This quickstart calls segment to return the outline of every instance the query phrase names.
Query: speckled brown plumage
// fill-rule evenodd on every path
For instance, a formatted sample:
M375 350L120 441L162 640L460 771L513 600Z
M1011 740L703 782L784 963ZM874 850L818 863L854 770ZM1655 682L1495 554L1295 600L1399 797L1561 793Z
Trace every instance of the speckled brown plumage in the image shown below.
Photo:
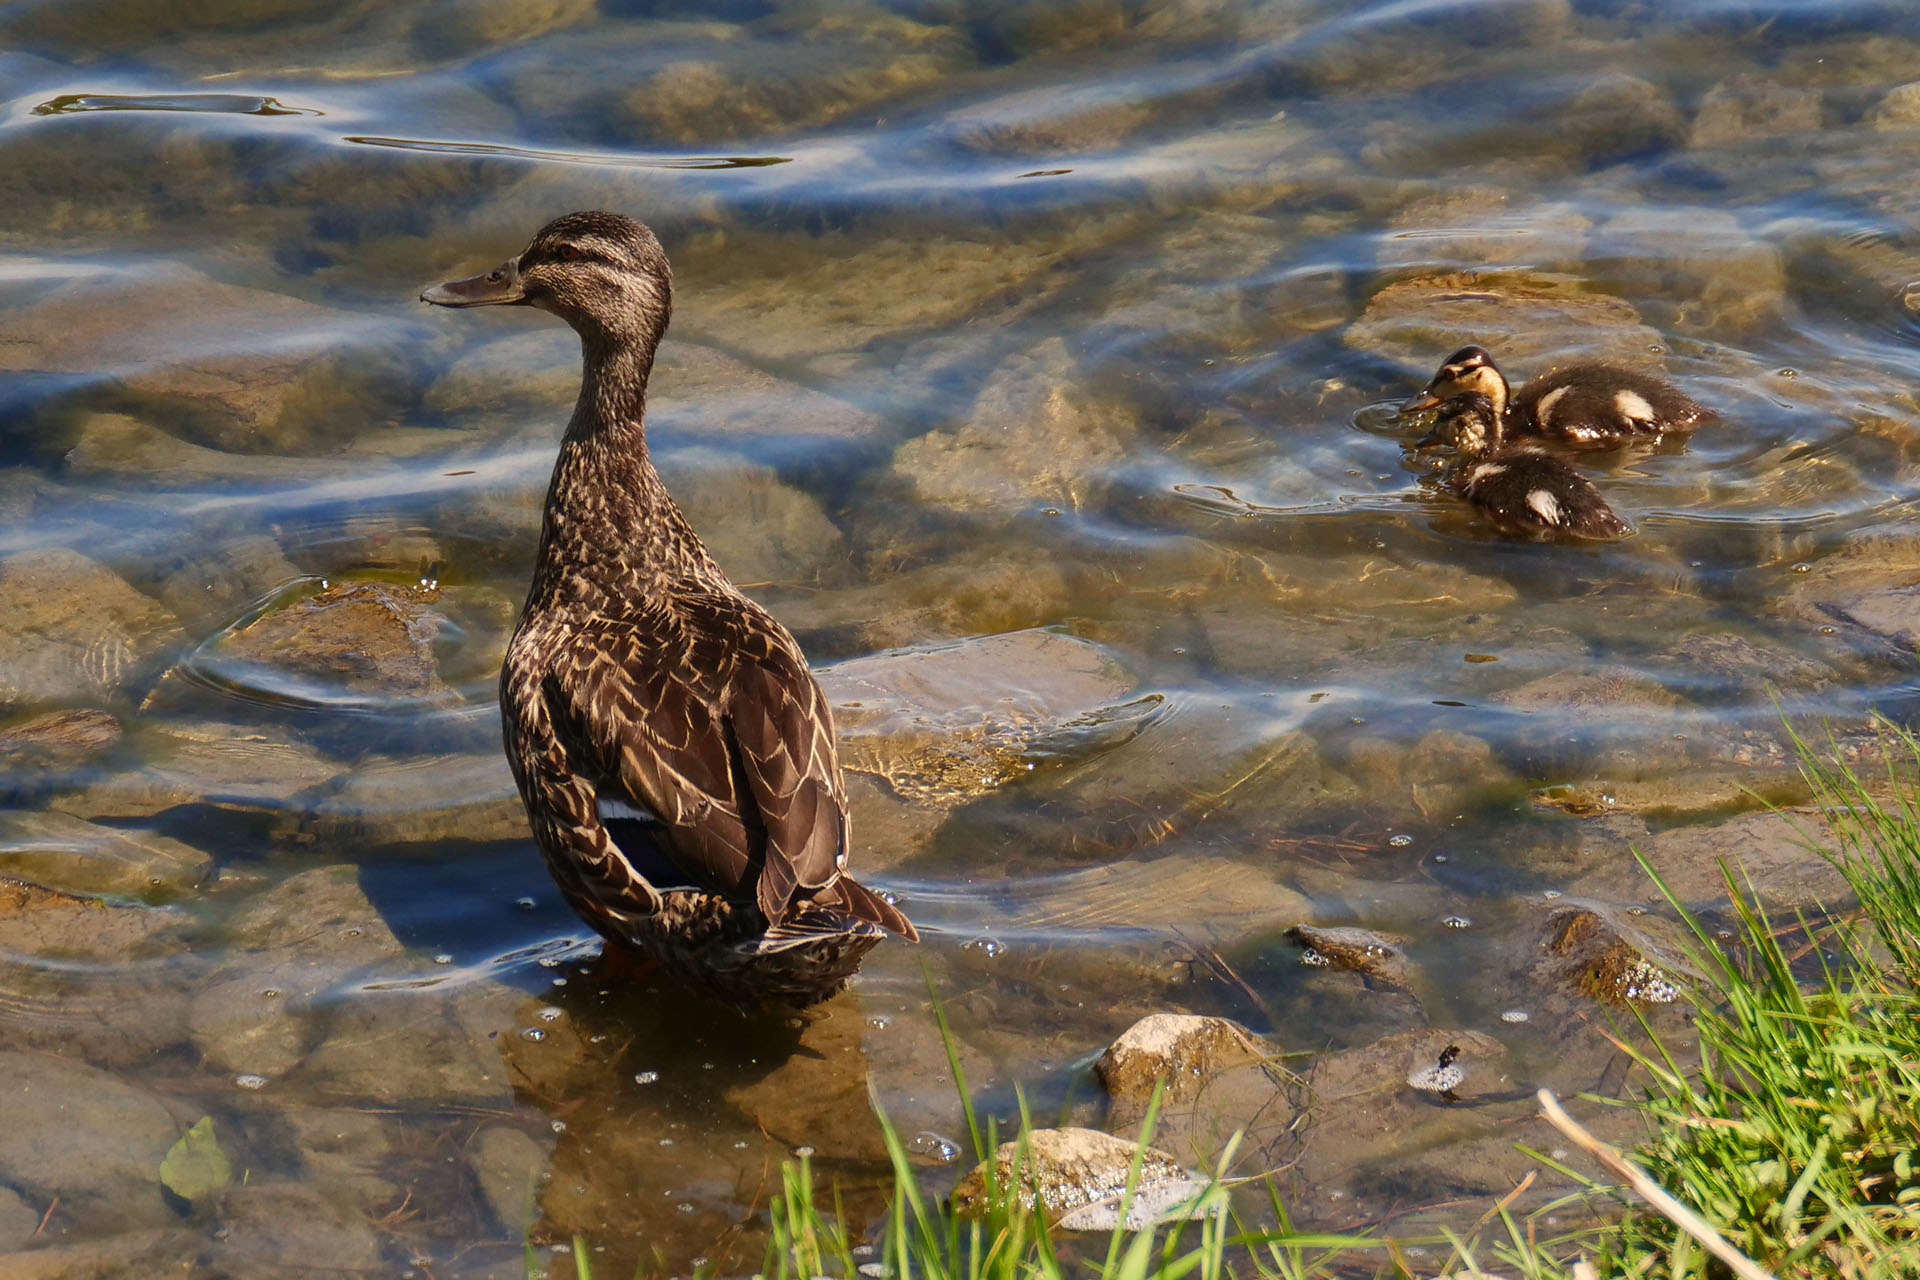
M569 905L608 939L657 958L683 979L740 1006L811 1004L836 993L886 931L917 938L904 914L845 874L850 824L829 709L792 635L729 581L680 512L650 461L644 427L646 387L656 347L669 322L671 286L668 261L650 230L620 215L580 212L543 227L523 253L492 272L428 289L422 299L442 305L532 304L562 317L582 335L584 383L549 486L535 577L501 675L506 748L538 844Z

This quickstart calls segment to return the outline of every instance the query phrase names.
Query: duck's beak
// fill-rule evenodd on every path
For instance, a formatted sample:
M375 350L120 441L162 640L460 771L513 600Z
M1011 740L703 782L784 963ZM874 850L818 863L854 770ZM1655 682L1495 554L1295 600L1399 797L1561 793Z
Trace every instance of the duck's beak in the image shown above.
M1441 398L1429 387L1404 403L1398 411L1402 416L1425 411L1439 406L1442 402Z
M528 299L519 277L519 261L516 256L489 272L430 286L420 293L421 300L434 305L459 308L488 305L526 305Z

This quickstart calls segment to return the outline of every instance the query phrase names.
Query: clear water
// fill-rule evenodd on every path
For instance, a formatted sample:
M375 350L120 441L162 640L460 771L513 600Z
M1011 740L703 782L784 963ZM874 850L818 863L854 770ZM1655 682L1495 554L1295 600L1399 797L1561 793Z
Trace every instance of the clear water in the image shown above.
M0 131L0 550L53 566L46 611L11 627L10 709L103 708L125 729L107 749L9 764L13 822L58 812L207 854L207 877L114 886L135 925L6 934L0 1046L104 1068L182 1124L210 1114L248 1188L227 1204L113 1215L113 1177L79 1140L32 1178L0 1159L28 1226L60 1195L33 1247L171 1251L252 1276L290 1263L444 1276L514 1275L580 1232L610 1270L751 1269L781 1157L808 1145L861 1217L879 1210L868 1086L928 1153L960 1124L925 985L942 993L976 1096L1004 1117L1018 1086L1042 1112L1098 1121L1089 1060L1138 1013L1225 1012L1307 1055L1425 1026L1485 1032L1506 1045L1501 1088L1601 1088L1596 1043L1575 1017L1500 1018L1545 998L1526 978L1549 888L1640 901L1626 847L1794 792L1775 707L1852 732L1871 708L1902 716L1916 691L1902 590L1919 568L1915 166L1920 146L1920 23L1905 6L1837 3L1244 3L1240 0L651 4L638 0L323 4L40 0L0 10L7 107ZM551 215L617 208L653 225L675 263L677 296L652 417L663 468L725 564L796 631L816 663L1043 627L1098 647L1114 665L1077 683L1054 659L975 663L946 688L933 739L999 725L978 784L893 758L855 775L857 871L899 894L927 941L876 952L854 993L805 1026L735 1020L650 980L599 976L523 833L497 745L493 674L530 565L539 500L575 378L568 336L539 313L427 313L419 287L505 258ZM1585 461L1637 536L1606 548L1502 542L1423 479L1391 410L1464 340L1489 342L1517 378L1583 352L1660 367L1721 415L1691 439ZM1368 1222L1480 1188L1524 1104L1300 1166L1307 1215ZM380 582L430 631L400 676L235 640L322 589ZM1304 967L1283 929L1306 918L1405 937L1413 996ZM61 627L138 612L81 562L30 556L71 548L165 608L122 669ZM27 857L16 825L8 869L67 888ZM272 1017L216 993L252 984Z

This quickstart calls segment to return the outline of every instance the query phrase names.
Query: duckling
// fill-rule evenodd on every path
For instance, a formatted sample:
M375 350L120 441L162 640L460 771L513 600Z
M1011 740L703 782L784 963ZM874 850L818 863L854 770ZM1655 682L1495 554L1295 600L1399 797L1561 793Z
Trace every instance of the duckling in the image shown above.
M1458 454L1442 475L1442 484L1485 513L1495 526L1508 535L1540 538L1562 534L1585 539L1615 539L1633 532L1609 507L1592 484L1565 463L1529 443L1506 443L1505 428L1492 400L1484 394L1471 392L1451 397L1442 404L1438 420L1422 444L1450 444Z
M1485 348L1469 345L1451 355L1422 392L1402 406L1402 414L1430 409L1463 392L1484 394L1512 431L1588 447L1609 447L1640 438L1654 437L1668 431L1689 430L1717 416L1659 377L1602 363L1586 362L1553 369L1529 381L1515 394Z
M529 305L560 317L581 335L583 384L550 481L534 578L502 670L501 695L506 750L538 846L568 905L613 944L652 957L683 979L741 1007L806 1006L835 994L886 932L916 940L916 929L894 905L848 876L849 814L829 707L792 634L730 581L685 519L650 460L644 418L648 378L671 312L671 275L667 257L647 226L618 214L582 211L549 222L520 254L489 272L428 287L421 300L443 307Z

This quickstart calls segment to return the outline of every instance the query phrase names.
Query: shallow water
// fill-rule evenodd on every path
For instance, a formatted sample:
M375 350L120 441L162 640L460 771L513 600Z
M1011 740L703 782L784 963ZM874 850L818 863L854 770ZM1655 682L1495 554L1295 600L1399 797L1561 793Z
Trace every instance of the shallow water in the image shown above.
M805 1145L871 1222L881 1164L868 1087L925 1153L963 1124L925 992L939 991L982 1107L1100 1121L1090 1062L1135 1016L1162 1009L1231 1015L1314 1063L1424 1028L1492 1036L1491 1094L1621 1088L1594 1014L1532 971L1551 893L1644 904L1629 845L1668 850L1696 901L1712 900L1711 856L1752 846L1727 819L1798 790L1778 710L1854 744L1870 709L1905 718L1917 692L1920 214L1920 18L1883 4L1253 3L1231 0L653 5L636 0L319 5L40 0L0 11L8 102L0 124L0 684L13 725L64 707L106 714L6 733L0 872L111 903L106 915L55 902L0 918L0 1049L20 1105L70 1087L79 1127L0 1138L0 1252L29 1247L209 1274L523 1275L523 1240L560 1276L578 1232L613 1270L752 1269L781 1157ZM676 265L675 311L650 410L661 467L724 564L799 634L841 710L862 878L896 892L927 940L878 950L853 991L804 1025L734 1019L648 981L601 975L537 861L498 751L493 675L528 573L547 468L578 377L572 337L539 313L427 313L418 288L515 253L541 221L575 207L614 207L653 225ZM1465 340L1489 344L1516 379L1581 353L1663 369L1721 416L1691 438L1581 460L1637 535L1608 547L1507 543L1436 490L1391 411ZM1398 1222L1511 1185L1524 1102L1346 1115L1353 1139L1255 1144L1312 1222ZM1370 926L1406 940L1404 989L1304 966L1285 928L1302 921ZM152 1184L172 1137L207 1114L247 1184L189 1210ZM1819 881L1789 852L1763 887L1805 903Z

